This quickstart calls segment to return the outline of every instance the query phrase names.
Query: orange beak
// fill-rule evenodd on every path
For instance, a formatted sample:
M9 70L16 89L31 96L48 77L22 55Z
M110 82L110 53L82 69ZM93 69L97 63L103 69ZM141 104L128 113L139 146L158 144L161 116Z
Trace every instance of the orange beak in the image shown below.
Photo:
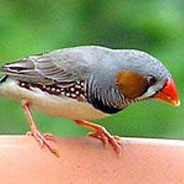
M180 101L177 93L174 81L172 78L168 78L168 80L164 88L158 93L154 96L154 98L161 100L174 106L178 106L180 105Z

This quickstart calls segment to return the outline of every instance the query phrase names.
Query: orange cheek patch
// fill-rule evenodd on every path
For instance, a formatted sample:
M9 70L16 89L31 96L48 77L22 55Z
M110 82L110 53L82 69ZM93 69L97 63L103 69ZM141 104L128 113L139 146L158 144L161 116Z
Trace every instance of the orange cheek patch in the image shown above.
M141 75L130 71L121 71L119 72L118 72L116 80L117 84L117 85L124 96L129 99L133 99L142 95L146 90L148 86L147 81L147 79Z

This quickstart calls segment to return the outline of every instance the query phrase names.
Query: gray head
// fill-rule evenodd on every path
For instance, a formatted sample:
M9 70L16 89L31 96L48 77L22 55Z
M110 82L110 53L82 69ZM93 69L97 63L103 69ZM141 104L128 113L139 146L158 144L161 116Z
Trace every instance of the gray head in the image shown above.
M128 104L139 101L156 98L164 101L176 106L179 105L179 101L174 82L169 72L163 64L157 59L153 57L148 54L141 51L131 50L112 50L106 49L105 52L106 52L103 56L103 61L102 66L98 68L97 72L93 73L88 80L87 85L87 96L88 102L92 103L95 107L105 112L110 113L114 113L119 111L127 106Z
M162 63L157 59L144 52L135 50L118 50L117 53L118 60L117 65L119 65L118 69L117 74L116 82L119 89L120 89L124 96L131 100L139 100L150 99L154 97L158 97L157 94L161 91L165 93L165 97L159 98L172 104L178 105L179 101L176 92L175 85L170 73Z

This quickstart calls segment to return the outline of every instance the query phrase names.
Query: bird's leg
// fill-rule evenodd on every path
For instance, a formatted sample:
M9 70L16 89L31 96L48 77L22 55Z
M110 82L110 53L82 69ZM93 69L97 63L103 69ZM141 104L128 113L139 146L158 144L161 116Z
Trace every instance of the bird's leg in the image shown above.
M93 123L81 120L75 120L75 122L79 125L90 129L96 131L93 133L89 133L88 136L93 137L99 139L103 142L104 145L107 145L109 143L111 144L115 151L119 154L121 154L122 150L121 145L120 147L121 142L120 138L117 136L113 136L103 127L99 125L97 125Z
M49 140L54 141L54 139L52 135L50 134L41 134L41 133L37 127L35 123L32 115L30 109L30 104L24 101L22 103L23 108L29 124L31 131L26 134L29 135L30 135L36 138L36 139L40 144L43 148L44 145L53 153L57 156L59 156L57 152L52 146L49 141Z

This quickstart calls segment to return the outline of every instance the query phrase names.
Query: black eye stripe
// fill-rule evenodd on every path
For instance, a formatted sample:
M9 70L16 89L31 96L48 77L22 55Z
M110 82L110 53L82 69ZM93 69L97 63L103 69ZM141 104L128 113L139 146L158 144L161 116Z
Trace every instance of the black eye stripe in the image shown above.
M156 83L157 79L153 76L151 75L147 77L148 85L150 86Z

